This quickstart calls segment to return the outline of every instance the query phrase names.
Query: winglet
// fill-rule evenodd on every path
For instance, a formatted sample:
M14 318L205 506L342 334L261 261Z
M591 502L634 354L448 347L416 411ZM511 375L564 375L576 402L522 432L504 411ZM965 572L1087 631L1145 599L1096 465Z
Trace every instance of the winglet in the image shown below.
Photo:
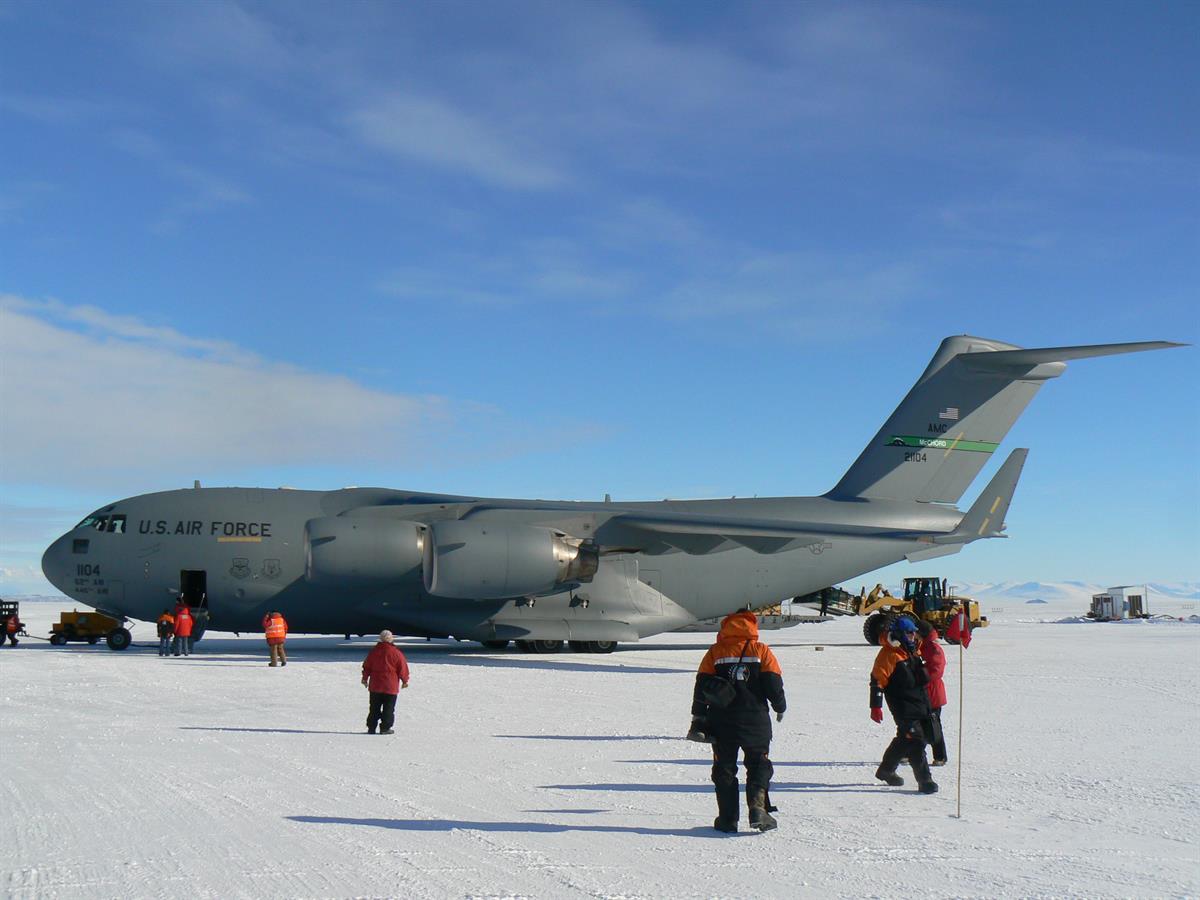
M1029 450L1021 448L1012 451L1004 463L963 517L956 529L949 534L935 538L934 543L964 543L984 538L1003 537L1004 521Z

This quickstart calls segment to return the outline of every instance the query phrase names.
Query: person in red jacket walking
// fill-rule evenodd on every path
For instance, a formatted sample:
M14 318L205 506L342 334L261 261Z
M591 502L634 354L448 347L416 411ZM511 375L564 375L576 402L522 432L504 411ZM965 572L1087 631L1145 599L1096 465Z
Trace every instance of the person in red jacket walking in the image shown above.
M274 668L278 665L287 666L285 644L287 633L287 622L279 611L274 611L264 618L264 631L269 650L270 658L269 666Z
M368 689L370 698L369 713L366 721L367 733L375 735L378 724L379 734L393 734L395 705L399 690L407 688L409 683L409 670L405 655L394 645L392 631L385 630L380 633L378 642L367 655L362 667L362 684Z
M949 761L941 721L941 711L948 701L943 678L946 665L945 655L939 643L939 632L930 624L922 620L917 627L922 637L918 652L925 662L925 669L929 679L926 689L932 710L933 718L930 740L932 756L931 766L943 766Z

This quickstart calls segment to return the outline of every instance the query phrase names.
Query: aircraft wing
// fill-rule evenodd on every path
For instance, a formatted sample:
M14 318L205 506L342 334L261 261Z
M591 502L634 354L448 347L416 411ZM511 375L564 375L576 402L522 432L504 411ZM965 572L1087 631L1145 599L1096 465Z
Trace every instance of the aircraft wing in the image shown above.
M820 553L835 536L869 536L915 540L917 533L849 526L822 526L820 533L806 526L773 520L674 513L667 514L634 512L625 512L612 517L598 531L596 537L605 553L638 552L657 554L679 550L691 555L703 555L741 546L761 554L771 554L807 547Z

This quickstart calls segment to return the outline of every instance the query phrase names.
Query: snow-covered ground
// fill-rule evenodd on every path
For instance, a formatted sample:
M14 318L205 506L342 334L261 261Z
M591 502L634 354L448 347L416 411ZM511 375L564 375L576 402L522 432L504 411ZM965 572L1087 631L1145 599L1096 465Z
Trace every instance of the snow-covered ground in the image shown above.
M1053 624L1083 612L1075 599L984 609L994 621L967 650L961 818L955 817L959 651L950 647L948 728L953 766L935 771L943 790L934 797L882 786L871 777L891 730L868 720L866 676L874 653L860 637L861 620L848 618L768 633L783 668L791 706L773 744L778 831L722 836L709 827L715 812L705 747L684 741L693 675L708 635L667 635L605 655L526 656L448 642L405 641L414 680L400 697L396 736L363 735L366 700L357 669L371 642L299 637L289 641L290 666L270 671L261 638L209 635L191 658L158 659L146 623L134 628L136 647L123 653L79 645L59 649L33 639L0 651L0 893L8 897L572 897L1018 896L1159 897L1200 895L1200 625L1176 621ZM22 605L31 633L43 635L66 603ZM1178 600L1155 611L1193 617L1200 603Z

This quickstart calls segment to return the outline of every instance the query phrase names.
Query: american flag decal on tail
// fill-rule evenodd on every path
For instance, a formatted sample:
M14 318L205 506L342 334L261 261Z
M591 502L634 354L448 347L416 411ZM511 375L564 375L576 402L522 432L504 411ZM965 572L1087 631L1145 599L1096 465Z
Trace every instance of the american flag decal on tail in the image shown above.
M955 407L948 407L939 412L938 417L943 420L956 421L959 419L959 408Z

